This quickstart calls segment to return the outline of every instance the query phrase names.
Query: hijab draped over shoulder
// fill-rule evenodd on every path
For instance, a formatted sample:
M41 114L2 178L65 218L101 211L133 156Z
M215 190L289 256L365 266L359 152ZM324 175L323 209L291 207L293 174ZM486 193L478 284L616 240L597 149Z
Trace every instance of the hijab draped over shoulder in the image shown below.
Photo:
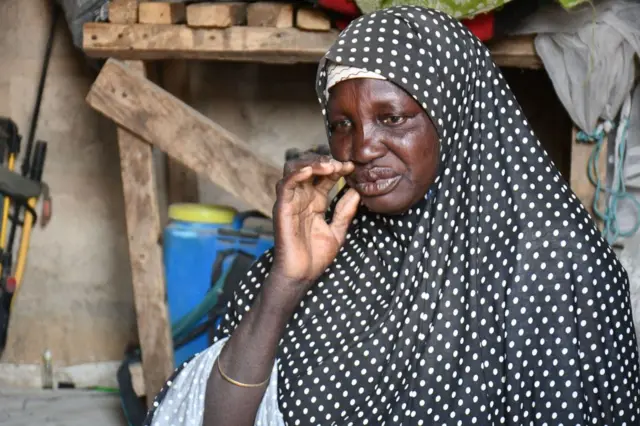
M404 89L428 114L440 135L440 160L437 179L424 199L400 216L381 216L361 207L352 223L344 246L293 315L282 338L278 358L278 403L288 425L524 425L637 425L640 421L638 354L632 317L627 274L589 216L541 146L489 52L463 25L443 13L418 7L395 7L360 17L349 25L320 63L316 87L322 110L326 117L328 67L338 65L374 73ZM230 312L219 330L219 337L230 335L248 310L269 273L273 254L267 252L252 268L230 306Z

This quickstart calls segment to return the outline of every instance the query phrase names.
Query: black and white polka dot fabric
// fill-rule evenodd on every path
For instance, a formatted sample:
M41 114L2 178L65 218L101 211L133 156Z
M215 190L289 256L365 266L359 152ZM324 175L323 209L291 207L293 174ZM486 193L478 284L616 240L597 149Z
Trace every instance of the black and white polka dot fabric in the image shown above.
M351 226L344 247L301 304L286 328L278 353L278 403L286 425L640 425L639 359L630 306L628 275L537 140L487 49L460 23L437 11L408 6L390 8L354 20L319 64L317 91L324 113L327 63L332 62L376 72L404 89L428 112L441 137L441 155L438 178L426 197L403 216L383 217L361 208ZM228 337L248 310L268 275L272 258L269 252L251 268L219 333Z

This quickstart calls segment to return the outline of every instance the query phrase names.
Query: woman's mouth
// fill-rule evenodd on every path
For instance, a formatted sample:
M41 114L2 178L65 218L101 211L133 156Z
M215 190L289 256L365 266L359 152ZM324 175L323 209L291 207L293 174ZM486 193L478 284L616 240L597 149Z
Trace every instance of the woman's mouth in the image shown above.
M356 170L348 181L351 186L363 197L373 197L385 195L394 190L403 177L391 169L387 168L372 168L363 170Z
M368 197L380 196L385 195L393 191L401 179L401 176L397 176L393 178L382 179L371 182L356 183L355 188L361 196Z

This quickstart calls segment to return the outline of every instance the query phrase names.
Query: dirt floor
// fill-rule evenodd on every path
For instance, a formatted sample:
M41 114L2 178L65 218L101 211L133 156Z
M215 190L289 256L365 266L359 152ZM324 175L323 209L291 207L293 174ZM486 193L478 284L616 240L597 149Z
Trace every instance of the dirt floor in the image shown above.
M127 424L123 416L118 395L99 392L72 390L54 390L50 391L38 390L17 390L0 388L0 424L4 426L30 426L34 425L61 426L78 426L82 425L101 426L126 426Z

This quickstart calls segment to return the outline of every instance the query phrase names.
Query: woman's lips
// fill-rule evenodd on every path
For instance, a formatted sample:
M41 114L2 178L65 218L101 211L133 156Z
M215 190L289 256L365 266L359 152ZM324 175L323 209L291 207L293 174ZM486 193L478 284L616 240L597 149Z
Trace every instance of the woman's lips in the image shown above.
M393 191L400 181L402 177L393 170L388 168L378 168L362 169L356 170L348 180L351 186L359 192L361 196L370 197L385 195Z
M372 182L357 183L353 186L358 192L361 196L370 197L386 195L395 189L401 178L401 176L397 176L393 178L382 179Z

